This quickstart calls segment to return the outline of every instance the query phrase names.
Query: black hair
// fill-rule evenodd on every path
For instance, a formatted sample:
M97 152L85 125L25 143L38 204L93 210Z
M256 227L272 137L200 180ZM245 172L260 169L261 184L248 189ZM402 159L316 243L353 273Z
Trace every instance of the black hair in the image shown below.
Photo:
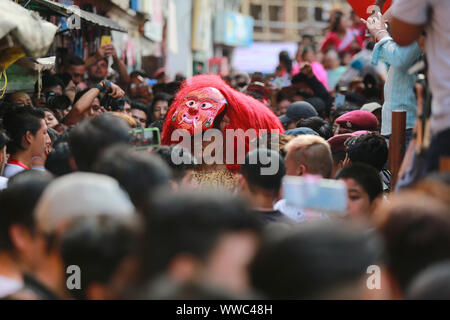
M1 210L0 219L0 250L13 250L14 248L9 235L10 228L14 225L22 225L31 232L35 231L35 222L33 218L33 214L34 208L45 188L49 185L52 180L52 175L40 171L30 170L21 172L16 175L8 181L8 188L0 192L0 206Z
M369 196L370 202L372 202L381 195L383 194L383 187L380 175L378 171L374 167L361 163L353 163L347 166L340 170L337 174L336 179L352 179L356 181L364 190Z
M49 74L50 73L44 73L42 77L42 82L41 80L42 86L42 90L46 90L45 89L57 86L61 86L62 89L66 88L65 87L63 80L61 80L58 76ZM36 82L34 88L34 92L37 93L38 91L38 82Z
M293 63L287 51L281 51L279 54L279 60L280 64L284 65L284 67L286 67L288 74L291 74L293 65Z
M69 67L73 65L76 66L80 66L85 65L85 61L80 57L76 55L72 54L71 54L67 56L66 57L64 60L64 65L65 67Z
M248 231L259 235L261 228L257 219L249 211L244 202L222 192L210 193L193 192L182 192L175 195L162 193L152 199L146 211L146 225L141 256L143 260L142 269L144 280L149 280L163 273L174 258L181 254L189 254L204 262L208 259L209 254L213 251L221 237L228 233Z
M347 103L356 107L359 109L365 104L366 104L367 100L364 96L358 93L352 92L345 94L346 98L346 103Z
M381 171L385 165L388 159L388 147L385 138L380 135L376 133L371 133L350 138L344 143L347 148L347 153L351 162L359 162L367 164L372 166L378 170Z
M130 128L126 121L111 114L104 113L96 117L82 121L79 125L70 132L69 137L69 146L79 170L84 171L91 171L93 165L102 152L107 148L115 144L128 144L131 140Z
M68 73L61 73L54 75L57 77L63 82L64 86L62 87L63 89L66 88L72 79L72 76Z
M171 102L173 98L172 96L166 93L162 92L155 94L150 107L148 111L148 115L147 119L148 123L155 121L155 119L153 119L153 112L157 102L160 101L167 101L170 107Z
M196 163L194 158L191 153L187 150L178 146L162 146L155 148L152 152L160 157L168 166L171 170L172 174L172 178L176 181L181 181L185 177L187 170L192 170L196 168ZM178 159L183 159L182 164L174 164L173 158L175 152Z
M281 91L279 91L276 95L276 101L278 105L281 101L286 100L290 101L289 97L284 93Z
M22 139L29 130L34 136L41 129L42 125L41 120L46 118L43 110L28 106L21 106L19 107L9 107L5 112L3 120L3 125L10 140L7 144L8 153L13 154L20 150L24 150L22 143Z
M310 117L312 118L305 119L298 122L297 127L304 127L309 128L313 130L319 134L320 136L326 140L330 139L333 135L333 130L331 125L320 117Z
M80 219L73 223L64 234L61 240L61 256L66 270L70 266L75 265L79 267L82 273L80 290L70 290L75 299L83 300L87 298L87 293L91 284L101 284L106 285L110 282L127 258L132 256L135 252L136 242L136 234L134 228L121 219L109 216L98 216Z
M409 300L450 300L450 260L449 260L436 264L428 268L417 276L408 289L406 296Z
M338 32L340 24L341 24L342 19L344 15L345 14L341 11L336 11L335 14L335 19L333 25L331 27L331 32Z
M135 207L140 208L144 205L146 200L156 190L161 187L167 186L170 177L170 173L167 167L160 158L144 153L137 153L132 150L130 146L124 145L117 145L105 150L96 163L93 170L98 173L110 176L116 179L119 183L129 195Z
M58 133L55 129L51 128L48 128L47 131L49 136L51 140L51 144L53 145L59 138L59 134Z
M257 149L248 153L245 158L245 162L241 166L240 172L247 182L251 191L256 193L260 190L272 192L275 197L278 195L281 188L282 180L286 172L284 160L278 152L272 150L262 149ZM265 169L274 168L274 166L278 169L274 172L263 173Z
M0 129L0 150L1 150L6 146L8 141L9 141L9 139L5 132L3 131L5 130Z
M69 144L66 142L61 142L54 145L52 152L48 156L45 165L46 169L54 175L58 177L74 172L74 171L70 164L70 160L72 156L70 150Z
M448 208L438 203L433 202L433 198L427 196L423 196L419 193L408 194L401 204L392 203L388 206L385 214L386 218L377 229L384 239L386 246L386 250L388 257L388 269L397 282L400 288L404 293L416 276L426 268L438 262L450 259L450 218L448 215Z
M348 225L329 222L320 224L313 224L301 227L277 239L267 242L262 248L253 263L250 270L253 287L261 292L265 298L289 300L306 299L358 299L362 297L342 297L340 289L344 289L348 286L354 286L350 293L356 292L360 282L367 273L367 268L372 265L378 265L382 259L382 245L375 233L370 233L363 229L358 229Z
M149 108L148 105L145 104L137 100L133 100L132 102L131 100L131 109L137 109L142 111L145 112L146 115L148 115Z

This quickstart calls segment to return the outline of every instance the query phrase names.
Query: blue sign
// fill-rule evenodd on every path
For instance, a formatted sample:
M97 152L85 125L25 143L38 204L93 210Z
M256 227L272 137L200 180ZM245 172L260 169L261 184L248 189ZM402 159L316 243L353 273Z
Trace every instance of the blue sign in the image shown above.
M230 46L239 47L247 47L253 44L253 36L254 20L252 17L228 11L220 11L216 13L215 24L215 42L218 43Z

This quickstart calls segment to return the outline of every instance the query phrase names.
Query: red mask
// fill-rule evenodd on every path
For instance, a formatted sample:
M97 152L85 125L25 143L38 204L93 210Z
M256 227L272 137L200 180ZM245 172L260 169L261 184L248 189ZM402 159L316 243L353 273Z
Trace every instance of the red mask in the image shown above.
M171 120L176 129L186 129L194 136L194 129L204 131L211 129L217 116L221 114L227 105L226 99L218 89L211 87L208 87L190 92L184 100L182 104L177 108Z

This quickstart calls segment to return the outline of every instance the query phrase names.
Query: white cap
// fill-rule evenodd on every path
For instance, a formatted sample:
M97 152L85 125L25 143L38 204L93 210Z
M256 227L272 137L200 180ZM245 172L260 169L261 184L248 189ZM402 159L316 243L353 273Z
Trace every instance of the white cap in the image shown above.
M45 233L50 233L57 230L60 226L82 217L103 215L121 217L132 217L135 209L128 196L120 187L116 180L108 176L90 173L77 172L72 174L66 175L53 181L46 189L38 202L34 212L34 216L38 229Z
M373 102L374 103L370 103L363 105L364 106L360 109L363 111L366 111L372 113L375 111L379 109L382 109L382 107L379 103Z

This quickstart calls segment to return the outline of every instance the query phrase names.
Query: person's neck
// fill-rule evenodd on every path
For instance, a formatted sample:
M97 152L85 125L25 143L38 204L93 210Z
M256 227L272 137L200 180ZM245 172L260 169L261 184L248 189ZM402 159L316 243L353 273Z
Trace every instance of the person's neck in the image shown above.
M269 196L264 194L251 194L250 197L250 201L253 209L261 211L273 211L274 204L274 200L273 196Z
M33 275L39 282L50 290L60 298L63 299L70 297L67 291L66 284L64 280L65 271L61 259L57 256L51 253L40 265L33 273Z
M0 276L1 276L19 281L23 281L22 274L18 264L17 263L10 253L6 252L0 252Z
M22 163L28 167L29 168L33 167L32 166L32 157L31 150L24 150L22 151L18 151L10 156L10 159L13 159L18 161Z

